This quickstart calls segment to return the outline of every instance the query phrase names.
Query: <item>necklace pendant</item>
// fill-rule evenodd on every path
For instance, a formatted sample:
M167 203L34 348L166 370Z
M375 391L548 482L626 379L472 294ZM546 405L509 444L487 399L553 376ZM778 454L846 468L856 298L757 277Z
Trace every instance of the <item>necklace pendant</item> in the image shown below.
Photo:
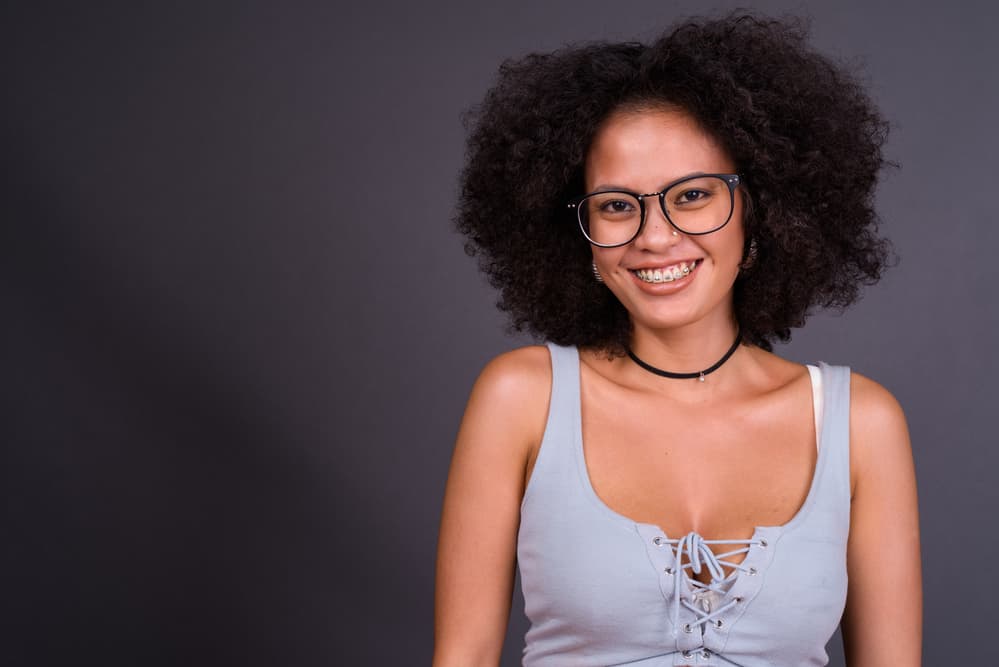
M703 371L702 371L699 376L699 381L701 382L705 382L705 375Z

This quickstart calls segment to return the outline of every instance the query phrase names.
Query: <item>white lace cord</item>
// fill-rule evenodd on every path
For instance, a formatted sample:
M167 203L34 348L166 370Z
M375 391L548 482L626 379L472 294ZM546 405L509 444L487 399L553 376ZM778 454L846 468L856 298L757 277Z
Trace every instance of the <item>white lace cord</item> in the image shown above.
M697 532L691 532L681 538L673 540L657 538L656 545L670 545L671 549L675 546L674 556L677 566L674 575L674 595L672 620L675 634L679 628L680 612L683 570L689 568L696 574L701 572L702 566L706 566L711 576L711 582L706 584L691 577L687 577L693 586L719 593L724 593L723 587L738 576L738 572L753 570L747 566L722 560L727 557L749 552L752 545L761 544L761 540L704 540ZM683 599L682 605L700 617L694 623L684 625L691 628L708 623L737 604L740 600L736 598L709 613ZM716 555L709 549L711 544L746 544L744 547ZM733 570L729 575L725 576L723 566L727 566ZM691 562L683 564L682 557L685 552Z

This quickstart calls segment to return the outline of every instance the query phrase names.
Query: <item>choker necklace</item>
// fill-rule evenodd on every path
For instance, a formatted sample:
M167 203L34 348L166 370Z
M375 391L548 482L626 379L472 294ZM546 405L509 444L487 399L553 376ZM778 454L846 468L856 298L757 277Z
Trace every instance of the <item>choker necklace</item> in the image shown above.
M741 341L741 332L737 332L734 342L724 355L714 364L708 368L698 372L680 373L663 370L655 367L639 359L629 347L627 351L628 356L638 365L645 370L652 373L663 377L675 379L690 379L697 378L701 382L705 382L705 376L713 372L723 365L734 353L738 347Z

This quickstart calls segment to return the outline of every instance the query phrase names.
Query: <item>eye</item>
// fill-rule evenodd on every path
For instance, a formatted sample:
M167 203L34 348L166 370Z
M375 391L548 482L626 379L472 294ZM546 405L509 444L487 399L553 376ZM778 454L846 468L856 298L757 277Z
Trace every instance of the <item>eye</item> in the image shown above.
M697 189L687 189L677 194L675 198L675 203L678 205L702 203L711 196L711 193L705 190Z
M621 199L611 199L601 202L600 207L601 212L613 214L626 213L633 211L635 208L634 203L627 200Z
M591 195L586 199L585 210L588 215L604 221L630 221L639 216L640 206L639 201L627 193L621 192L604 192Z

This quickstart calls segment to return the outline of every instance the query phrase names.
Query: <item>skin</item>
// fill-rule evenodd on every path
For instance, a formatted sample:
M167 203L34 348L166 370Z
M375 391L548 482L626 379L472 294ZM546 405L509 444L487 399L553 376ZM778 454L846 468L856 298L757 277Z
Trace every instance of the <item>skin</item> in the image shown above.
M608 359L593 350L580 350L584 454L593 487L606 505L635 521L657 524L672 536L696 531L707 539L748 539L756 526L785 524L798 512L810 487L817 456L810 380L806 368L754 347L744 345L706 381L660 379L625 358ZM520 505L544 433L552 378L547 348L532 345L501 355L487 365L475 384L459 431L445 494L438 552L434 667L498 665L506 628L513 586ZM849 667L915 667L920 664L922 605L916 484L908 433L902 409L886 389L859 374L851 375L851 530L848 543L848 599L842 625ZM657 205L647 206L647 223L636 240L620 248L593 248L593 258L607 286L628 310L635 328L631 346L639 357L659 368L691 372L710 366L726 351L736 335L731 292L743 257L742 203L737 195L733 219L724 229L704 236L676 235ZM662 108L618 111L606 120L590 148L585 171L587 191L615 186L646 194L690 173L737 173L729 156L683 112ZM628 269L672 264L682 259L698 259L701 263L684 286L647 288ZM703 484L705 470L711 470L711 484Z

